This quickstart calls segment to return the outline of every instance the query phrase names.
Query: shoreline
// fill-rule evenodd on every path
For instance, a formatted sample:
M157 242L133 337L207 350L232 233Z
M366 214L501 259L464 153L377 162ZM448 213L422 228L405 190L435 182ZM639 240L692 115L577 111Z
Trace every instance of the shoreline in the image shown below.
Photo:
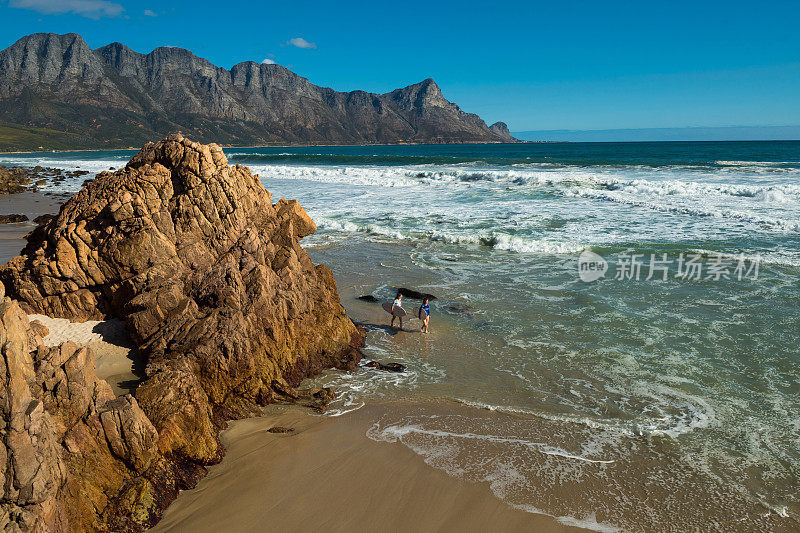
M12 258L18 255L26 245L25 236L36 228L37 224L33 222L36 217L47 214L57 214L60 208L66 199L63 195L45 195L43 191L29 190L20 193L0 195L0 214L25 214L29 220L24 222L0 224L0 264L4 264Z
M379 526L383 530L458 531L504 530L551 532L578 532L586 529L564 524L546 515L530 513L507 505L492 494L488 483L473 483L460 480L426 464L423 458L404 446L371 440L365 435L375 420L392 405L371 404L341 417L334 418L311 414L309 410L290 405L272 405L264 408L264 416L232 422L220 436L228 452L222 462L209 468L208 474L194 489L183 491L167 509L161 521L151 531L155 532L190 531L202 532L227 531L251 531L267 524L274 530L299 530L360 531ZM270 428L294 429L284 433L269 433Z
M761 143L784 142L800 142L800 139L752 139L750 140L672 140L650 141L544 141L519 140L515 142L508 141L456 142L436 143L414 142L346 144L338 143L308 144L304 143L292 144L284 144L246 145L248 146L219 144L222 149L288 148L319 147L380 147L403 146L432 146L455 145L500 145L507 144L512 145L525 144L657 144L694 143ZM83 152L132 151L138 151L142 147L120 147L116 148L104 148L56 150L18 151L5 151L0 148L0 155L14 155Z

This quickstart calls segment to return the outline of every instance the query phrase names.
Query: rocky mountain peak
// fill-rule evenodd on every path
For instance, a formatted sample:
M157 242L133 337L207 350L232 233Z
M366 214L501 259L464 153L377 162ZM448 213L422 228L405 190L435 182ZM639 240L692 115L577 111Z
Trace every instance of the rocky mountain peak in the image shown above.
M506 123L502 122L496 122L490 126L491 130L500 136L509 140L513 140L514 139L511 134Z
M465 112L446 99L437 83L431 78L382 95L365 91L340 92L316 85L284 67L247 61L225 70L183 48L161 47L143 55L118 42L93 50L76 34L36 34L23 38L0 54L0 123L46 129L42 139L26 136L16 144L0 145L0 150L37 148L128 147L177 131L189 131L201 141L237 145L341 143L347 144L413 142L506 142L513 139L490 129L480 117Z

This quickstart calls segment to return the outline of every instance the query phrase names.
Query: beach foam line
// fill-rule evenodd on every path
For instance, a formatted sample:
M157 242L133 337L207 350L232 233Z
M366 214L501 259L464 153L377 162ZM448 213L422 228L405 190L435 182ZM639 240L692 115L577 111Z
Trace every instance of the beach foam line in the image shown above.
M684 400L684 407L691 416L665 415L661 420L662 424L640 422L631 426L629 422L622 422L614 423L601 421L582 416L576 416L554 415L519 407L504 405L496 405L455 398L457 402L467 406L499 413L527 415L551 421L572 423L595 429L613 432L621 436L632 437L640 437L644 433L655 436L664 436L675 439L684 434L708 427L717 422L714 410L708 403L701 399L687 395L674 395ZM678 406L671 404L664 398L651 393L645 395L665 405L677 408ZM686 398L690 397L696 401L700 407L695 406Z
M732 160L734 161L718 160L713 163L720 166L768 166L791 165L796 165L800 166L800 161L752 161L746 160L742 161Z
M571 516L559 516L548 513L532 505L518 504L505 502L511 507L533 514L548 516L565 525L587 529L601 533L617 533L623 531L623 529L615 525L598 521L595 513L579 518Z
M770 202L770 192L782 194L777 201L795 201L800 194L800 185L790 184L755 185L747 183L729 183L732 172L741 172L743 177L755 173L760 176L773 171L797 175L800 170L800 162L716 161L716 166L674 166L558 164L543 162L517 163L506 165L472 161L459 163L433 162L413 164L419 156L383 156L379 154L358 155L353 162L348 162L351 156L321 154L248 154L234 151L229 156L234 162L237 158L265 180L295 180L383 187L410 187L441 184L471 186L483 183L511 186L545 187L560 189L583 185L595 188L614 190L624 189L654 195L685 195L699 198L708 194L726 196L757 197L761 194ZM97 159L50 157L43 153L40 157L0 156L3 165L30 166L40 165L68 170L79 169L95 174L111 167L121 168L128 157ZM78 190L86 177L65 180L62 184L45 184L44 190L71 192ZM281 164L281 159L296 159L319 157L321 163ZM368 164L372 159L387 159L384 165Z
M778 252L771 252L767 251L758 254L748 253L729 253L699 248L690 250L689 253L700 254L712 258L720 257L724 260L735 262L734 264L741 259L750 264L756 261L760 261L760 264L769 264L794 267L800 267L800 254L790 255L790 251Z
M465 433L458 433L441 430L435 430L425 429L418 425L413 424L403 425L390 425L381 429L380 422L376 422L367 432L367 436L376 440L382 440L386 442L394 442L401 441L404 436L413 433L438 437L446 437L466 439L484 440L497 443L516 444L534 449L544 454L562 457L568 459L572 459L595 464L611 464L617 462L614 460L606 460L594 459L572 454L561 449L542 442L535 442L513 437L507 437L495 435L486 435L469 432Z

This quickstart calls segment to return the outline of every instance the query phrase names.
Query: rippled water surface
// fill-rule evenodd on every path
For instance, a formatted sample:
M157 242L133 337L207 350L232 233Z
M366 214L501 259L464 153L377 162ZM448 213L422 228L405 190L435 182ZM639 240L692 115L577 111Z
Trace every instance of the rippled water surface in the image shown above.
M704 143L623 143L226 149L230 162L249 165L275 197L298 198L319 225L319 232L303 241L315 260L333 268L348 313L368 329L368 357L405 362L409 372L397 375L365 369L354 374L330 373L319 379L345 391L332 414L342 414L371 400L461 402L459 410L406 409L378 420L368 436L376 440L402 443L453 475L490 484L494 493L512 505L600 529L677 530L718 528L723 530L796 529L800 515L800 282L800 142ZM430 335L417 334L418 322L409 318L404 333L391 331L379 306L355 299L368 293L389 301L396 286L411 286L435 294ZM123 165L132 152L0 154L0 164L38 164L98 171ZM589 284L578 277L578 256L587 248L609 262L606 276ZM690 259L703 270L676 278ZM61 190L76 191L82 179L57 185ZM663 269L651 272L652 259L667 259Z

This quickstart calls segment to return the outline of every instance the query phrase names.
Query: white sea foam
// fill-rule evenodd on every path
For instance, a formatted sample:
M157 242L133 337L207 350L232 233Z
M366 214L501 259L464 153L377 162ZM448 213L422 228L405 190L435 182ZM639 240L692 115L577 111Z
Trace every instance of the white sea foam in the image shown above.
M594 459L571 453L545 443L519 437L453 431L438 429L460 419L458 415L416 416L393 423L376 422L365 432L368 438L381 442L401 443L422 457L426 463L455 477L472 481L487 482L495 495L512 507L526 512L552 517L561 523L603 532L620 531L618 527L612 524L598 521L594 512L590 512L582 517L556 514L528 503L520 502L516 494L519 489L528 486L527 471L521 470L515 458L514 448L537 452L561 462L566 461L560 468L548 462L555 469L553 475L578 474L584 467L596 474L613 465L615 460ZM504 450L497 453L492 450L484 451L482 446L500 445ZM455 459L465 453L473 460L467 464ZM476 455L487 454L492 459L480 460ZM425 426L434 425L433 429Z
M800 165L800 162L796 161L779 161L775 162L765 161L733 161L719 160L714 162L716 165L725 166L761 166L766 167L786 165Z
M761 253L735 253L700 248L687 250L688 253L704 255L711 258L715 258L719 257L723 261L731 263L735 266L741 259L749 266L756 262L763 264L771 264L783 266L800 267L800 251L794 250L772 251Z
M468 439L483 440L497 443L519 445L534 449L544 454L558 456L564 458L596 464L610 464L616 462L613 460L593 459L569 453L561 448L555 447L543 442L535 442L523 439L498 435L470 433L457 433L434 429L425 429L418 425L390 425L383 427L376 423L368 432L368 436L374 440L380 440L388 442L394 442L401 441L403 437L412 433L437 437L447 437L459 439Z
M315 217L318 228L325 230L330 230L349 233L357 233L389 238L394 240L429 241L489 247L497 250L521 253L532 253L558 255L578 253L587 246L581 243L573 243L542 239L520 237L493 231L485 232L472 232L468 230L460 232L434 230L428 231L424 230L424 226L400 230L396 227L390 227L372 223L358 223L346 220L337 220L322 216Z
M462 399L457 400L464 405L504 413L529 415L553 421L579 424L589 428L615 432L628 436L639 436L643 434L667 436L676 439L682 435L717 424L718 420L714 409L707 401L698 396L688 394L666 385L646 384L634 391L641 401L649 400L647 417L633 421L616 419L590 418L579 414L559 415L512 405L502 405ZM615 391L624 396L624 391Z
M565 195L606 201L668 213L686 215L697 217L706 217L728 219L751 223L780 231L795 232L800 231L800 219L788 219L766 216L756 212L739 210L726 207L706 207L704 203L694 203L689 205L677 203L660 202L650 199L633 196L629 196L611 191L602 191L594 189L581 188L565 192Z

